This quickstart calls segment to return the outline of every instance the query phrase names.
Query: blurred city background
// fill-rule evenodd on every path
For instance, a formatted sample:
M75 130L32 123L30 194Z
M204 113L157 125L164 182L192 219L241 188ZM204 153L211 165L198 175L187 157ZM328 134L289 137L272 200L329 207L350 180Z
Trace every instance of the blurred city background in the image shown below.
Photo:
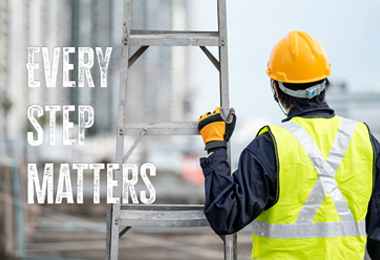
M105 172L101 172L101 204L92 204L92 172L85 172L84 205L68 205L65 200L61 205L26 204L26 164L38 163L41 174L45 162L55 163L55 183L57 183L60 163L101 163L114 162L123 10L123 0L0 0L0 259L104 259L106 233ZM238 121L232 141L232 167L236 168L240 152L252 140L263 125L279 123L284 116L273 100L268 79L265 73L267 59L274 44L291 30L296 29L307 31L324 45L332 65L331 86L327 93L328 103L338 114L367 123L375 136L380 139L380 63L380 24L378 16L380 4L377 0L353 1L304 1L300 0L276 1L235 0L227 2L229 55L230 101L237 113ZM130 68L127 98L128 108L127 116L129 122L195 121L200 115L219 106L218 73L198 47L152 47ZM129 161L139 165L148 161L157 167L157 176L150 178L157 191L157 203L175 203L202 204L204 199L203 177L199 164L199 157L205 156L201 137L176 137L144 137ZM45 88L41 52L35 56L40 68L36 72L36 79L41 81L41 88L27 88L27 50L29 46L48 47L51 55L53 47L103 47L113 47L108 73L108 88L99 88L99 69L96 59L92 71L96 88L62 88L62 55L59 62L57 88ZM129 231L121 241L119 259L223 259L222 241L209 229L173 230L140 229ZM132 28L158 30L217 30L216 0L134 0L133 5ZM46 105L92 105L95 111L95 124L86 131L85 146L62 146L62 117L57 112L57 145L49 146L46 133L43 145L34 147L27 143L26 133L32 129L27 119L27 109L31 104ZM251 247L250 227L246 227L238 236L238 259L249 259ZM75 68L70 75L71 80L77 81L77 52L69 57ZM71 112L69 117L77 123L77 112ZM126 148L132 144L132 138L126 140ZM44 133L48 132L48 125L44 124ZM217 57L217 48L211 50ZM145 188L139 184L137 190Z

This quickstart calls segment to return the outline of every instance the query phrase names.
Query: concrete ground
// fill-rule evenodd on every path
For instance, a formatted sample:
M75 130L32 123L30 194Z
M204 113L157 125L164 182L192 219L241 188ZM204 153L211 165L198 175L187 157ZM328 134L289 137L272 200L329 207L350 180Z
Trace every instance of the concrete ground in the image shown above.
M167 230L140 230L127 232L120 241L119 252L119 259L144 260L152 259L157 260L181 259L182 260L199 259L210 260L223 259L223 241L209 229ZM59 258L70 259L104 259L105 255L105 233L93 231L72 231L70 232L41 230L40 232L35 232L30 238L26 248L27 256L31 259ZM238 259L250 259L251 241L251 235L245 231L238 234Z

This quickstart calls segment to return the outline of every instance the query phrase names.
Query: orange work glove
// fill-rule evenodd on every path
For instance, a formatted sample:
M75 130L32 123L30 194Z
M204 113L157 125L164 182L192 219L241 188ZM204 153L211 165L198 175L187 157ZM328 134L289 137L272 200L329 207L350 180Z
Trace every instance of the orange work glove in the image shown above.
M224 109L218 106L213 113L209 112L201 116L198 120L198 129L204 141L205 145L205 150L209 151L211 149L219 147L227 147L227 143L232 135L236 122L236 118L235 111L232 107L226 114Z

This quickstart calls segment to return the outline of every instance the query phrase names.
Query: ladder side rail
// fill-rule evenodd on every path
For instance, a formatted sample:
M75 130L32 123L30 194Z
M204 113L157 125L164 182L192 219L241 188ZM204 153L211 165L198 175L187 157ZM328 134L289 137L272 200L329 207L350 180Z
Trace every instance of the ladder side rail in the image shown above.
M228 109L230 108L229 95L229 80L228 73L229 75L228 66L228 52L227 45L228 41L227 36L226 10L226 4L225 0L218 0L218 25L220 42L219 49L219 53L220 75L219 73L220 79L220 104L223 108Z
M228 65L228 52L227 45L228 47L227 30L227 19L226 0L218 0L218 5L217 9L218 15L218 27L220 43L219 48L220 80L220 104L223 108L228 109L230 108L229 93L229 81L228 74L229 76ZM231 235L226 235L223 240L224 242L224 260L237 260L237 234L233 234ZM228 162L231 166L231 150L230 143L228 143L227 148Z
M120 64L119 102L118 110L117 129L116 158L116 160L121 166L124 154L124 139L123 130L126 120L126 101L129 55L129 39L131 23L131 14L132 4L131 0L124 0L124 8L122 44L122 56ZM118 260L119 239L120 219L119 221L120 211L120 203L117 203L108 205L107 216L107 244L106 260ZM115 172L118 183L121 183L121 169ZM121 190L120 184L115 190L115 195L120 198Z

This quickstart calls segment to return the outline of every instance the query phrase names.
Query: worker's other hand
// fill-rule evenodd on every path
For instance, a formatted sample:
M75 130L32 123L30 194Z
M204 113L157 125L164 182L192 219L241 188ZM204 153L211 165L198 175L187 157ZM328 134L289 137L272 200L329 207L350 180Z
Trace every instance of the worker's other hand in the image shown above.
M209 112L201 116L198 120L198 129L206 145L205 150L209 151L214 148L221 147L227 147L227 143L232 135L236 122L236 118L235 111L232 107L229 111L225 111L222 107L217 107L213 113Z

